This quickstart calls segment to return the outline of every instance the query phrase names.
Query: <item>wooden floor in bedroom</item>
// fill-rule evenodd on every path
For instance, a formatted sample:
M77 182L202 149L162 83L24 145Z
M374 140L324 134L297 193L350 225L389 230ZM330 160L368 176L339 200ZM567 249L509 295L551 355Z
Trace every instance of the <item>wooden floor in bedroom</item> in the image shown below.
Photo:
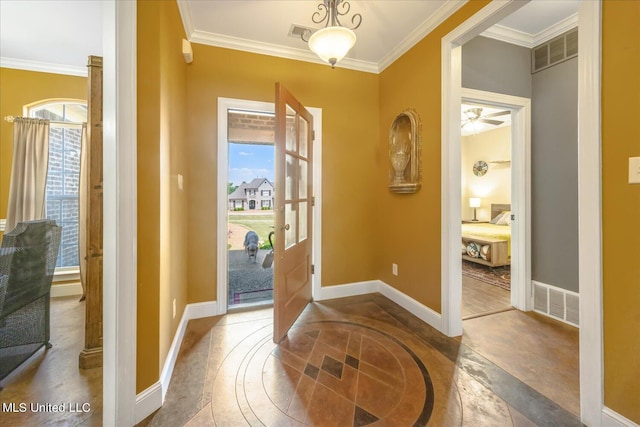
M463 320L489 315L513 309L510 302L510 291L494 286L473 278L462 275L462 316Z

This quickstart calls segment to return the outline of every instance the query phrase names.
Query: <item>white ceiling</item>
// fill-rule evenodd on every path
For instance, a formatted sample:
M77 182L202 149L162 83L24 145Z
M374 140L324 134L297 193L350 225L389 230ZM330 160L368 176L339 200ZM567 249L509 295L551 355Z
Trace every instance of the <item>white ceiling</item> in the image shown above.
M492 130L498 129L499 128L511 126L511 113L495 117L490 117L491 120L502 122L501 124L492 124L480 122L475 123L474 127L466 126L461 127L461 136L468 136L486 132ZM481 118L485 116L504 111L506 109L482 105L461 104L461 123L464 125L469 116L465 112L473 108L481 108Z
M0 0L0 66L75 74L86 74L87 55L102 55L102 5L100 0ZM320 0L233 0L229 1L177 0L190 41L315 62L320 62L302 40L288 36L292 24L313 28L320 27L312 22L311 17L316 10ZM337 66L378 73L405 52L445 18L464 4L466 0L379 0L373 1L351 0L351 11L342 22L346 25L354 13L362 14L362 24L356 31L358 41L347 57ZM577 24L577 9L580 0L533 0L515 13L487 31L486 35L506 41L530 47L563 32Z

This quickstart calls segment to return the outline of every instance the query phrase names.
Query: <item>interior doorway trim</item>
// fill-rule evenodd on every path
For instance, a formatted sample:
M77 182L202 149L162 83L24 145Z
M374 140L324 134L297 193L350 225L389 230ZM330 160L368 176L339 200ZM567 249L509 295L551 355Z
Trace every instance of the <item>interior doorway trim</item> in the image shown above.
M216 310L217 314L226 314L228 307L228 262L227 239L222 237L227 235L227 215L228 205L227 192L228 170L228 109L275 113L275 103L227 98L218 98L218 127L217 200L217 233L218 237L217 252L217 289ZM312 279L313 299L318 299L320 294L321 280L321 216L322 194L321 188L322 168L322 112L321 108L306 107L313 117L313 128L315 135L313 143L313 183L315 202L313 209L313 261L315 269Z
M601 148L601 2L591 1L581 1L579 9L579 29L578 81L578 105L579 235L580 327L579 331L580 365L580 393L581 421L587 425L602 426L604 405L603 390L602 286ZM442 180L441 193L441 246L442 332L450 336L461 335L462 327L448 285L449 281L460 274L459 251L459 239L455 240L460 221L460 162L459 109L461 94L461 46L526 3L515 0L494 0L447 35L442 40L442 107L441 174Z
M512 242L511 247L511 305L519 310L528 311L533 308L531 284L531 169L530 165L531 153L531 99L471 89L461 88L462 102L477 103L510 110L512 119L511 128L511 204L515 217L515 221L511 223ZM455 307L460 307L462 289L460 277L456 276L448 282L450 299ZM458 125L458 134L453 136L460 139L460 128ZM456 240L456 236L450 235L450 239Z
M136 46L136 2L103 1L103 83L104 173L103 178L104 196L103 325L103 425L131 426L135 424L136 389L137 293L137 185L136 71L137 67Z

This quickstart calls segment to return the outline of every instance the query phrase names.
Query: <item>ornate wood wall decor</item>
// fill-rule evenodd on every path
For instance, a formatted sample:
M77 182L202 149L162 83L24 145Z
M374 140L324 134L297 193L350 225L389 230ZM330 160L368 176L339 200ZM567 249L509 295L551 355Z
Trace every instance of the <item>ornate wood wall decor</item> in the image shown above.
M420 141L421 127L420 119L415 111L411 110L406 110L399 114L393 121L390 129L389 142L389 156L391 165L389 179L389 187L391 191L398 193L414 193L421 187L421 176L420 163L421 145Z
M86 214L86 223L80 226L86 226L86 250L81 250L80 256L86 258L85 308L86 312L85 323L85 345L79 356L79 365L82 370L102 366L103 342L103 329L102 325L103 311L103 78L102 57L94 56L89 56L88 65L87 139L88 159L88 192Z

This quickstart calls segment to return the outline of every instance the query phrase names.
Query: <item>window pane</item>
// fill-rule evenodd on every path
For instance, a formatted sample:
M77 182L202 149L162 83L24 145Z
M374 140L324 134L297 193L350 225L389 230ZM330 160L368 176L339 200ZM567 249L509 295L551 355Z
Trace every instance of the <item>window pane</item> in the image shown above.
M63 173L56 173L50 168L47 176L46 191L46 196L48 200L52 196L61 196L64 194L63 181Z
M297 151L297 140L296 119L296 115L295 111L288 104L286 107L286 116L287 114L286 123L286 142L285 147L287 151L291 151L293 152Z
M47 218L54 220L59 224L61 223L62 219L62 204L61 200L54 200L48 199L46 202L46 208Z
M299 176L299 199L303 199L307 198L307 189L308 179L307 168L308 162L304 160L300 159L298 160L300 169Z
M285 186L285 200L291 200L296 198L297 194L298 176L297 178L298 168L298 159L290 155L286 155Z
M65 122L82 123L87 121L87 107L83 104L52 103L32 109L29 116L33 117L47 119L60 122L64 121Z
M73 222L77 223L79 218L78 201L77 197L72 199L62 200L62 221L65 223Z
M300 117L299 141L300 149L300 154L303 158L308 156L308 138L307 138L309 127L309 123L302 117Z
M289 230L285 229L285 249L286 249L296 244L297 240L297 203L286 203L285 206L285 221L289 226Z
M307 227L308 229L307 206L308 206L307 202L299 203L299 242L301 242L307 238Z
M77 200L77 196L79 187L79 173L65 173L64 176L64 195L74 196Z

